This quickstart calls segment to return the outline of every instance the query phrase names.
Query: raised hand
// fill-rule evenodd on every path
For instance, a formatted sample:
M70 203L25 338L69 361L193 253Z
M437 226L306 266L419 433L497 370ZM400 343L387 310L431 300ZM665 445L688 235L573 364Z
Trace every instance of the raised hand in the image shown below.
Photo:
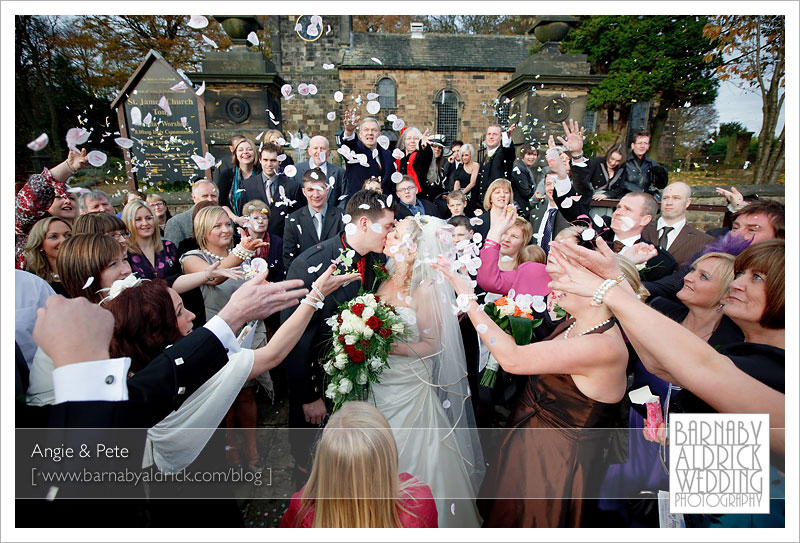
M425 148L429 145L430 141L429 129L426 128L425 132L422 135L420 139L420 148Z
M744 196L740 193L736 187L731 187L731 190L727 190L721 187L716 187L716 193L721 195L725 197L728 203L737 211L745 206L744 200Z
M242 228L237 228L241 238L240 243L245 250L251 251L266 245L265 241L260 239L247 237L246 233Z
M602 238L598 236L596 239L596 250L592 250L573 243L563 242L556 242L556 247L561 254L603 279L612 279L617 277L621 274L616 255Z
M76 149L70 148L66 161L68 165L73 171L77 171L86 167L89 165L87 151L84 147L79 153Z
M322 293L325 297L337 290L345 284L355 280L360 280L360 275L358 272L349 274L333 275L336 268L335 264L331 264L322 275L317 278L313 283Z
M545 157L549 167L558 177L559 179L563 179L567 177L566 167L561 159L561 148L555 144L553 136L550 134L548 141L549 148L546 152Z
M349 110L349 109L345 111L343 120L344 132L348 135L353 133L361 118L356 114L354 110Z
M570 118L569 125L565 122L561 122L566 136L566 140L559 135L558 140L567 147L571 155L576 158L582 155L585 127L580 127L578 123Z
M439 255L437 262L432 265L433 269L441 272L448 281L452 285L456 295L467 294L472 294L473 290L465 281L461 275L457 273L455 273L453 264L446 257Z
M507 230L513 226L516 221L517 215L517 209L512 205L510 204L504 209L502 214L498 220L492 222L489 232L487 234L487 239L499 242L501 237Z
M221 263L220 261L216 261L206 268L205 273L209 280L210 281L223 277L227 279L242 280L244 275L240 268L220 268Z
M516 127L516 123L514 123L506 130L506 134L510 137L511 135L514 131Z
M635 244L629 249L625 251L624 256L628 258L636 265L645 263L658 254L657 250L654 246L644 242L640 242Z
M298 279L272 283L266 281L266 271L246 282L233 293L228 302L218 314L234 331L240 330L246 322L263 319L278 311L299 304L298 300L308 294L308 289L303 288L303 281Z
M51 357L56 368L70 364L89 361L105 360L109 358L109 347L114 327L114 318L110 311L90 302L84 297L68 299L57 294L48 298L44 307L38 309L32 336L37 345ZM64 323L70 323L67 328Z

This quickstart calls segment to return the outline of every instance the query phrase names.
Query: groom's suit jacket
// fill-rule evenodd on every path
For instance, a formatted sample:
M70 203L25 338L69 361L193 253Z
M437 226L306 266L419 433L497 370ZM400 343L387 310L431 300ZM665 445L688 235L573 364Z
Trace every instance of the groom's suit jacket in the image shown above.
M335 313L339 304L357 296L361 285L360 281L354 281L325 297L323 309L316 311L297 344L285 360L290 402L295 405L311 403L323 397L323 370L319 361L327 348L326 342L331 336L331 330L324 321ZM346 251L341 234L333 237L307 249L292 262L287 275L287 279L302 279L309 290L312 282L323 273L332 260L339 258L341 251ZM374 291L375 275L373 269L375 263L385 263L386 256L369 252L365 257L365 290ZM296 308L292 307L283 311L281 315L282 322L288 319ZM357 253L353 259L352 271L356 269L356 264L360 257Z

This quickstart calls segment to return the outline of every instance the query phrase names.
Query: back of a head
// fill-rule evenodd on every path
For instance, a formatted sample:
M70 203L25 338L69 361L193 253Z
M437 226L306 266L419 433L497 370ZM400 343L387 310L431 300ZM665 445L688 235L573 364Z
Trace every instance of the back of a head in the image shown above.
M539 245L526 245L521 250L519 256L520 264L526 262L532 262L546 264L547 256L544 250Z
M645 301L650 296L650 292L643 286L638 270L631 260L624 256L619 254L616 255L620 269L626 280L632 288L634 292L640 300Z
M57 267L63 287L72 298L84 297L95 303L99 302L103 296L97 291L100 287L100 274L108 265L111 261L123 254L123 247L114 239L103 234L77 234L62 242L57 259ZM91 283L84 288L89 278L93 278Z
M399 489L397 447L390 427L385 417L373 406L364 402L348 402L332 416L318 444L310 477L303 494L303 508L298 518L305 518L303 511L314 510L314 527L398 527L397 500Z
M78 216L73 222L72 229L72 235L90 233L105 234L118 231L126 231L125 223L117 216L101 212L94 212Z

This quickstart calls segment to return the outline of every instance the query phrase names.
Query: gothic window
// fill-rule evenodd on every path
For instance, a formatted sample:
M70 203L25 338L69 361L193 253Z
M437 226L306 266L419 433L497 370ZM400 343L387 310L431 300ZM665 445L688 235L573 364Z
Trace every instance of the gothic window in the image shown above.
M596 111L586 111L585 114L583 125L586 129L587 132L592 132L596 131Z
M510 101L506 101L509 99L504 95L498 96L498 101L495 112L496 114L496 123L504 127L510 126L509 125Z
M396 90L394 81L389 78L383 78L378 81L376 92L379 96L378 100L381 106L381 109L396 109Z
M445 135L445 143L449 143L458 138L459 126L458 110L459 102L458 97L455 92L449 89L442 89L437 93L435 102L436 110L436 133Z

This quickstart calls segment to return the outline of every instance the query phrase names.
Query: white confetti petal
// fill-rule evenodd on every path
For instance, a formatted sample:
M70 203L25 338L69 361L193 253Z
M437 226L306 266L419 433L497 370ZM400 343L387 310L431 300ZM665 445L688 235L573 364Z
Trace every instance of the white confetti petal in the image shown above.
M574 201L570 198L567 198L562 201L561 206L563 208L569 208L572 206L573 202Z
M309 88L307 84L305 83L299 83L297 87L297 91L301 96L305 96L309 94Z
M588 228L583 231L581 235L583 240L585 241L589 241L595 238L596 234L595 230L591 228Z
M405 126L405 123L403 119L402 119L397 118L392 124L392 128L394 131L398 131L402 130Z
M397 116L394 114L389 114L386 118L388 121L393 122L396 120L397 120Z
M314 37L319 35L321 31L321 29L318 25L314 24L309 24L306 30L307 35L311 37Z
M403 177L403 174L399 172L393 172L391 176L391 181L395 183L396 184L402 181Z
M195 29L201 29L207 27L209 23L208 19L204 16L200 15L192 15L187 25Z
M601 228L605 228L605 224L601 217L599 215L595 215L593 218L594 223L599 227Z
M218 49L218 45L211 39L205 35L204 34L200 37L202 37L203 41L209 45L211 45L214 49Z
M376 140L379 145L384 149L388 149L390 142L389 138L385 135L381 135Z
M569 192L572 187L572 184L569 178L564 178L556 179L555 184L555 188L557 196L561 196L565 195Z
M294 177L297 173L296 167L292 165L288 165L284 170L284 174L288 177Z
M131 121L134 126L142 125L142 117L141 110L137 107L132 107L130 111Z
M321 66L326 70L331 70L335 68L334 64L326 63L325 63Z
M200 96L204 93L206 86L205 82L204 80L198 89L197 88L196 95Z
M181 80L170 88L170 90L175 91L180 91L188 89L188 87L185 81Z
M30 149L34 151L39 151L46 147L49 142L49 137L45 132L38 137L34 140L28 143L27 146Z
M318 272L321 268L322 267L322 263L318 264L320 265L309 267L307 271L309 273L314 273Z
M488 326L485 324L481 323L477 325L476 326L476 330L480 333L486 333L488 330Z
M340 91L336 91L334 94L334 100L338 103L342 102L344 97L343 93Z
M372 100L373 101L368 101L366 106L367 112L371 114L372 115L376 115L380 110L380 104L378 101Z
M320 25L322 25L322 17L318 15L313 15L315 16L311 16L310 21L311 24Z
M393 158L400 160L404 158L405 154L402 150L398 149L394 149L392 153Z
M336 117L336 112L334 111L330 111L329 113L328 111L326 118L327 116L328 121L335 121Z
M123 137L119 137L114 139L115 143L121 147L126 149L130 149L133 145L134 141L128 138Z
M254 32L250 32L247 37L247 41L251 43L252 45L257 47L259 44L259 40L257 34Z
M346 225L345 229L345 233L350 236L354 235L356 233L357 229L356 225L352 223L350 223Z
M352 219L350 215L348 214L343 214L341 219L344 224L346 224L350 223Z
M377 99L380 95L376 93L368 93L367 95L367 99L370 100L377 100Z
M547 310L547 306L544 297L540 296L533 296L533 301L531 307L535 312L542 313Z
M89 139L90 133L86 129L80 128L70 128L67 132L66 137L66 141L69 148L75 148L76 146L84 144Z
M392 205L393 197L390 193L387 197L386 201L386 205L389 206L391 206Z
M95 167L99 167L103 166L106 162L107 158L106 154L105 154L100 151L94 150L95 151L90 151L87 155L88 162Z
M473 226L478 226L483 224L483 220L478 217L473 217L469 219L470 224Z
M382 65L383 64L381 60L375 57L371 57L371 60L376 63L380 65Z
M455 503L451 503L451 507L450 510L452 515L455 516Z
M308 91L310 95L316 95L318 91L317 87L313 84L309 84L308 87Z
M280 162L282 162L286 160L287 156L284 154L280 154L275 158Z
M180 118L180 122L181 122L183 128L187 128L187 116L186 118L185 116Z
M626 216L621 216L623 217L619 217L619 221L622 223L621 227L622 231L626 232L630 230L635 225L635 221L631 218Z
M444 400L442 403L443 408L446 409L450 408L451 406L451 402L448 400Z
M379 234L383 233L383 230L381 225L377 223L372 223L371 226L372 231L376 232L375 233Z
M82 288L83 289L81 290L86 289L93 283L95 277L91 276L90 276L85 283Z
M171 109L169 105L168 99L164 96L162 96L158 102L158 106L169 116L172 114Z
M281 93L284 97L288 97L291 93L293 87L289 84L284 84L281 88Z

